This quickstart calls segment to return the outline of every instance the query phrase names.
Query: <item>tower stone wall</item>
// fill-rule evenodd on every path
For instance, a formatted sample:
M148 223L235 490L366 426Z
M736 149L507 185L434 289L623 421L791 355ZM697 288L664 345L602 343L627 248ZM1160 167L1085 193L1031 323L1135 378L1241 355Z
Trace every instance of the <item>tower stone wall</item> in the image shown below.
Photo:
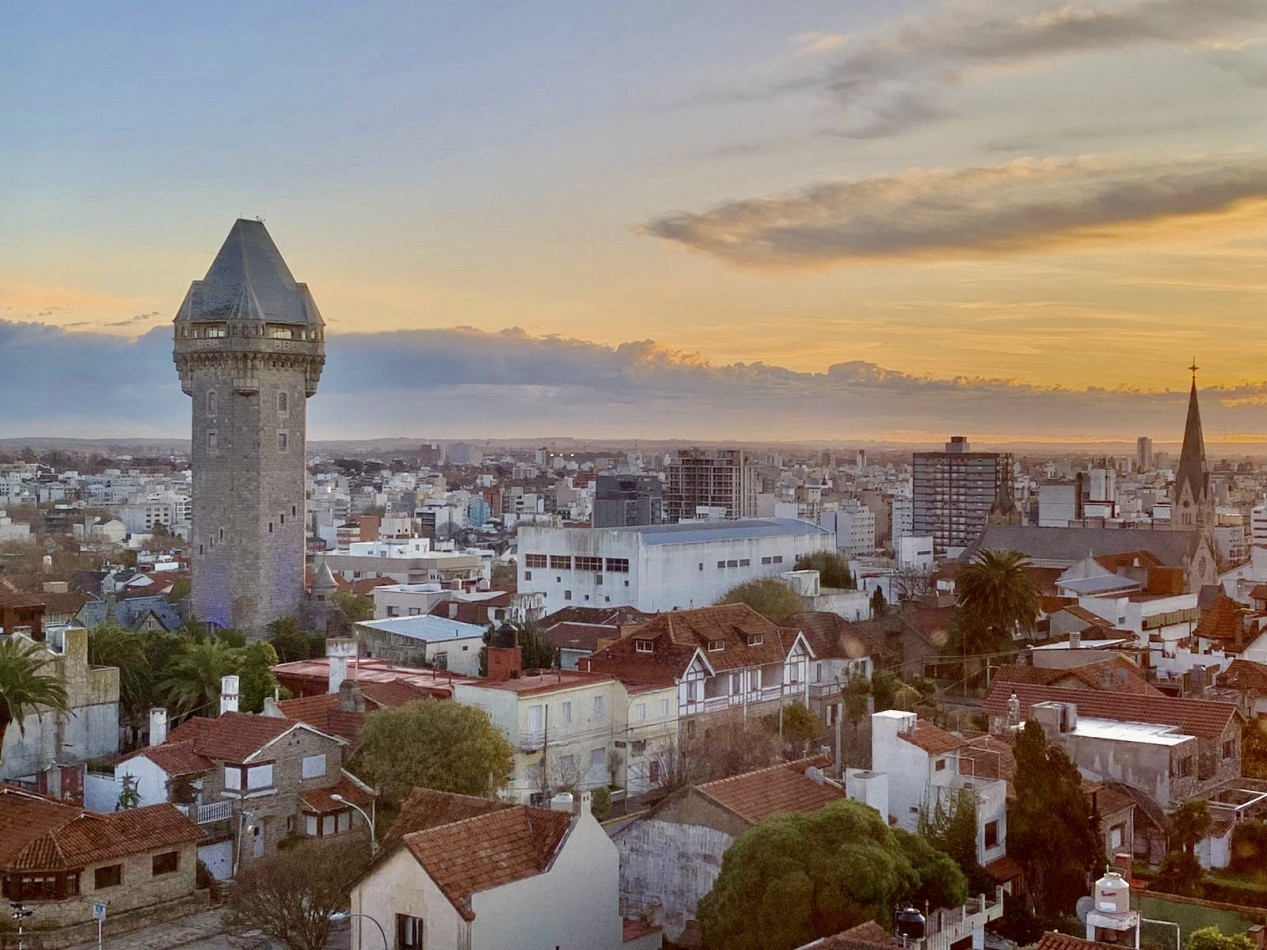
M305 491L306 399L315 393L324 359L324 325L305 286L294 281L261 222L238 220L204 280L194 282L176 319L174 356L184 391L192 397L192 609L196 619L260 636L269 622L302 610L305 548Z

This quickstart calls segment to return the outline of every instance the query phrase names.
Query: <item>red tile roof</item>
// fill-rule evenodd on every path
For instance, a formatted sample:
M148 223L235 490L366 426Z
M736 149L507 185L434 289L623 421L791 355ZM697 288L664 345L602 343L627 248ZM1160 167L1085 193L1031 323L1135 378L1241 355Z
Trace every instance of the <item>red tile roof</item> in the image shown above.
M346 711L341 708L338 693L309 696L280 701L276 706L285 719L303 722L323 732L354 742L358 739L365 720L366 712ZM371 709L375 706L367 700L366 706Z
M346 804L334 800L331 795L340 794L347 802L368 808L375 796L345 774L341 774L339 780L335 785L323 788L303 790L298 795L303 810L322 814L341 810L345 808Z
M405 835L496 811L514 807L508 804L491 799L445 792L424 788L415 788L402 806L399 815L383 839L384 851Z
M916 746L932 756L939 756L956 750L964 746L965 740L926 720L917 720L913 730L898 733L900 738Z
M1218 738L1236 720L1242 717L1235 704L1215 701L1177 698L1168 696L1140 696L1111 691L1065 688L1008 682L996 679L992 684L983 705L984 711L996 715L1007 715L1009 697L1015 692L1020 702L1022 717L1026 716L1032 704L1043 702L1061 702L1075 705L1080 716L1123 721L1152 723L1175 726L1186 734L1207 738Z
M1244 618L1247 612L1242 606L1220 591L1213 604L1203 612L1193 634L1199 638L1230 644L1240 643L1244 635Z
M1055 932L1045 932L1035 946L1035 950L1120 950L1120 945L1087 940L1073 936Z
M217 762L241 763L296 726L296 722L289 719L239 713L226 713L214 719L194 717L188 720L172 731L167 743L191 742L200 755Z
M774 815L812 812L845 797L844 791L829 784L817 782L807 776L806 771L810 766L822 767L828 763L825 758L815 757L777 765L696 786L695 791L748 822L754 824Z
M641 685L671 685L684 674L697 650L701 651L715 670L730 670L784 662L796 636L794 632L783 630L746 605L729 604L661 614L645 624L630 631L610 646L580 661L581 667L609 674L627 683ZM638 652L634 641L652 641L652 653ZM724 643L723 649L709 651L709 643ZM754 637L759 643L748 645Z
M1024 870L1013 856L1005 855L990 862L985 866L985 870L1000 884L1005 884L1022 876Z
M120 762L143 756L160 768L170 777L200 774L211 769L215 763L198 752L193 741L169 741L156 746L141 748L123 757Z
M1253 587L1250 592L1249 595L1252 600L1267 600L1267 584L1258 584Z
M779 625L785 629L798 630L804 634L817 658L854 659L878 655L887 656L892 653L867 634L857 625L834 613L823 611L806 611L791 615Z
M1222 676L1220 682L1225 685L1238 690L1257 690L1267 695L1267 664L1238 658L1233 660Z
M0 788L0 868L10 871L24 871L73 869L111 859L201 840L202 830L171 804L161 804L104 814L99 814L6 786Z
M1137 695L1162 695L1161 691L1147 681L1140 669L1125 657L1112 657L1068 668L1051 668L1012 664L1001 667L996 674L996 680L1007 682L1082 689L1108 690Z
M1131 551L1114 554L1098 555L1094 557L1095 561L1107 570L1116 574L1122 568L1136 568L1145 569L1164 566L1163 562L1151 552L1146 550Z
M475 916L470 903L473 894L540 874L546 869L565 837L571 822L570 814L520 806L515 806L405 835L403 840L406 847L462 916L470 922Z
M802 946L796 950L873 950L878 947L893 950L894 940L890 933L874 921L868 921L834 935L820 938Z
M960 759L959 773L966 777L977 777L989 780L1002 780L1006 782L1009 796L1014 794L1013 785L1015 774L1015 759L1012 747L1009 743L991 735L982 735L967 740L958 751Z
M603 642L618 639L620 630L618 626L571 622L562 622L554 625L546 632L546 636L552 646L558 649L584 650L593 651L599 649Z

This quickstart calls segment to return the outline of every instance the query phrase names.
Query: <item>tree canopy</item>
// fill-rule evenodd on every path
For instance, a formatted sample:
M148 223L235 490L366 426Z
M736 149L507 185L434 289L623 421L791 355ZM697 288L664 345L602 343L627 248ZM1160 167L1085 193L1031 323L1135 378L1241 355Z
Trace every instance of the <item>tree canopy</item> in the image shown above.
M856 582L845 557L838 553L829 551L819 551L802 555L796 559L794 569L798 571L805 570L815 570L819 572L821 587L830 588L855 589Z
M889 919L894 904L918 900L936 906L961 905L967 894L965 879L952 860L915 835L890 828L876 811L858 802L840 801L812 813L781 815L759 823L740 836L724 855L720 873L711 891L699 902L698 917L706 947L736 950L787 950L870 919Z
M1060 746L1048 741L1040 724L1030 721L1019 734L1014 747L1016 803L1009 807L1007 853L1017 858L1025 869L1027 886L1042 917L1072 912L1078 898L1088 893L1092 870L1104 864L1102 841L1092 807L1082 790L1079 770Z
M1254 944L1247 934L1228 935L1219 930L1217 926L1210 926L1193 931L1188 935L1187 950L1253 950Z
M388 800L403 801L415 786L470 795L490 795L507 784L513 772L513 751L508 741L483 710L453 702L434 700L423 700L379 712L367 718L353 771L382 786Z
M956 581L958 607L956 629L958 635L955 653L1005 652L1014 649L1013 632L1032 630L1038 617L1040 602L1038 587L1029 572L1030 560L1021 552L1010 550L984 550L977 553Z
M737 585L726 592L717 603L722 604L744 603L773 623L778 623L802 609L799 597L787 584L776 578L761 578Z
M26 716L41 707L62 711L67 710L67 697L64 684L50 666L53 657L40 645L15 638L0 639L0 745L3 740L8 727L16 721L20 733L25 735L24 722Z

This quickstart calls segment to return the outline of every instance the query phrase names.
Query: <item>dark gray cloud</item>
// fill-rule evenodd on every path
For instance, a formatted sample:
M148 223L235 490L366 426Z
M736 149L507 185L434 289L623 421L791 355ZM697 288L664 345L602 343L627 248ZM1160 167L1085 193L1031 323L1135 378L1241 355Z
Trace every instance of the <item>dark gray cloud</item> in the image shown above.
M1096 388L1081 390L1041 387L1005 379L919 377L863 361L839 362L816 374L759 362L714 366L699 355L674 351L648 340L610 346L559 337L536 337L515 329L492 333L460 327L390 333L333 335L329 340L326 370L317 396L310 403L310 432L314 438L544 436L815 439L877 438L889 434L981 433L1054 439L1131 438L1143 431L1162 439L1181 430L1186 394ZM170 355L170 328L155 328L135 340L0 321L0 437L31 435L94 436L182 436L189 427L189 400L180 390ZM1267 383L1205 393L1207 431L1227 431L1234 411L1257 415L1267 400Z
M1096 158L1029 160L943 171L913 171L897 175L819 183L787 195L734 201L699 213L678 213L655 218L639 229L644 233L714 255L736 265L763 267L821 267L875 259L922 257L945 258L1030 251L1050 245L1099 236L1100 231L1228 210L1242 201L1267 197L1267 158L1257 154L1241 154L1185 160Z
M928 10L895 22L845 47L821 82L845 111L843 134L867 137L895 134L943 113L946 90L988 73L1067 55L1163 44L1197 49L1239 40L1267 25L1267 3L1255 0L1013 0L948 0ZM1229 60L1228 65L1245 73L1244 59Z

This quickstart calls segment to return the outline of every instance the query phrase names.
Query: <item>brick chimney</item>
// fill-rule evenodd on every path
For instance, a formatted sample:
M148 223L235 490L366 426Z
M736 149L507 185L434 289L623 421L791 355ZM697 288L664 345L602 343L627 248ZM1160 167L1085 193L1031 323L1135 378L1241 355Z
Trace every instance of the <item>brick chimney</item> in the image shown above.
M338 689L338 703L341 711L363 713L365 709L364 697L361 689L355 680L345 680Z
M519 678L522 672L522 650L517 643L517 631L508 623L504 623L493 635L491 643L486 647L487 667L487 679L495 683Z
M357 656L357 646L355 640L348 638L334 638L326 641L326 653L328 664L328 693L338 693L348 674L348 660Z

